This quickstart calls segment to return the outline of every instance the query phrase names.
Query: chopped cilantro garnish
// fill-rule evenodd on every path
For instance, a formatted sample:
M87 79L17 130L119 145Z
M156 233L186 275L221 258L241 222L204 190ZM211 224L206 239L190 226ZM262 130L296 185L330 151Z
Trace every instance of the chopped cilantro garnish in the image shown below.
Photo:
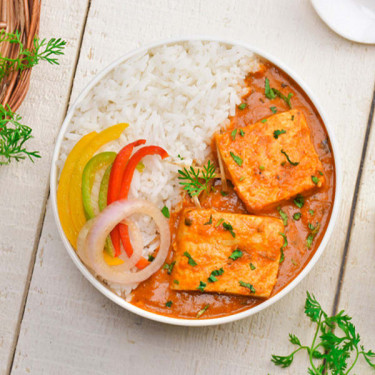
M164 206L161 211L163 215L167 218L170 218L170 213L168 207Z
M266 98L267 98L271 100L276 98L276 95L274 91L270 86L269 79L267 78L265 78L265 94Z
M278 138L281 134L285 134L286 132L286 130L282 129L280 130L275 130L273 133L273 135L275 139L279 139Z
M288 241L286 235L283 233L279 232L279 236L280 235L283 237L284 241L284 242L280 249L281 251L281 255L279 263L282 263L283 262L285 258L284 253L284 248L288 245Z
M292 108L291 101L291 97L292 99L293 95L292 93L289 93L287 97L282 93L278 90L274 88L272 89L274 93L275 94L280 98L285 101L289 108Z
M251 270L255 270L256 268L256 266L252 263L250 263L250 268Z
M270 110L273 111L271 112L275 114L277 112L277 108L275 106L271 106L273 107L270 107Z
M228 194L228 192L222 191L220 191L221 195L223 196L227 196Z
M302 215L300 212L298 212L293 215L293 219L297 221L300 220L300 219Z
M167 301L165 305L167 307L171 307L173 303L172 301Z
M173 279L173 283L177 285L179 285L179 281L175 279L174 281Z
M283 225L286 226L288 225L288 217L286 213L280 208L282 207L277 207L277 210L279 213L283 222Z
M319 182L319 178L315 176L311 176L312 181L316 186Z
M297 266L297 264L293 258L291 259L291 263L295 266Z
M212 215L211 213L209 220L205 223L203 224L206 225L211 225L212 223Z
M308 210L310 211L308 211L311 216L313 216L315 214L314 210L310 209Z
M222 268L215 270L211 272L211 275L218 276L222 275L224 273L224 269Z
M244 137L245 133L243 130L244 129L241 129L239 130L241 137Z
M230 154L234 161L241 167L243 162L243 161L240 157L236 155L232 152L230 152Z
M237 237L236 236L232 226L230 223L223 222L223 228L228 231L229 231L233 238Z
M263 171L265 170L265 167L262 165L260 165L259 168L262 172Z
M204 288L205 288L207 284L202 281L200 281L200 283L198 287L196 288L202 292L204 292Z
M244 110L247 106L247 103L240 103L242 104L238 105L238 107L240 110Z
M299 208L302 208L304 205L305 201L303 196L299 194L295 197L294 201L295 205Z
M156 258L151 254L149 254L148 257L148 261L151 262Z
M216 224L215 223L215 228L221 225L224 221L224 220L222 217L221 220L220 218Z
M239 178L239 181L243 181L245 178L246 177L242 176Z
M196 318L198 318L204 314L206 312L210 305L208 304L206 305L205 305L203 309L202 309L197 313Z
M319 171L319 173L322 177L323 176L323 172L321 171Z
M208 278L208 281L211 282L216 282L218 280L215 276L211 274Z
M314 226L310 223L309 222L308 226L311 231L311 232L308 236L306 240L306 245L308 249L310 249L312 245L313 241L319 230L320 226L320 225L318 222L316 226Z
M235 130L234 128L232 132L231 133L231 137L233 141L235 140L237 132L237 127Z
M182 155L178 154L178 158L181 160L184 160L184 158L180 156Z
M251 293L256 293L256 291L253 285L249 283L244 282L240 280L239 282L240 286L244 287L249 289Z
M287 160L292 166L296 166L299 165L299 162L295 162L291 161L287 153L283 150L281 150L281 153L284 154Z
M262 119L261 122L264 123L268 120L266 119Z
M235 249L229 257L230 259L235 260L242 257L243 256L243 252L241 250L237 249L236 250Z
M169 264L167 263L164 264L163 269L167 270L167 273L170 275L171 274L176 262L177 261L174 261Z
M197 264L191 256L186 250L183 255L187 257L188 259L188 264L192 266L196 266Z

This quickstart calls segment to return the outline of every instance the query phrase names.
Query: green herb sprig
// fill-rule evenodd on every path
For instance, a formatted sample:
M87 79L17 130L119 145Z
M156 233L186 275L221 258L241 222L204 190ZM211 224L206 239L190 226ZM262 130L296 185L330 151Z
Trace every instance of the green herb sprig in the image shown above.
M25 146L25 142L32 138L32 129L25 125L21 124L22 117L12 111L9 106L4 107L0 103L0 165L9 164L12 160L19 161L27 158L33 162L35 158L39 158L41 157L38 151L28 151Z
M203 190L208 191L208 182L216 176L215 171L215 166L209 160L207 164L203 167L203 171L199 170L196 171L191 165L190 169L185 168L182 170L178 170L179 176L178 175L179 182L188 193L191 197L198 196Z
M295 353L305 349L309 357L310 365L308 369L308 374L313 375L346 375L350 373L356 364L361 355L371 368L375 369L375 354L372 350L366 351L363 345L360 345L360 335L356 332L356 328L351 322L352 318L341 311L336 315L329 317L314 296L307 291L307 297L305 303L305 313L316 326L314 337L310 346L302 345L298 337L293 334L289 334L289 341L298 348L286 356L272 355L272 362L276 365L285 368L290 366L293 362ZM351 358L354 353L354 359ZM338 329L341 332L337 333Z

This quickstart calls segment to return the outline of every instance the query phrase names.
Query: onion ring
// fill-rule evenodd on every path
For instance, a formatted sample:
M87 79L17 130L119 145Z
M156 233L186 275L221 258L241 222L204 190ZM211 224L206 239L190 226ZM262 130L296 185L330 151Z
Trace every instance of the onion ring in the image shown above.
M157 207L149 202L142 200L120 200L112 203L103 210L96 218L87 236L86 245L87 254L89 262L95 272L104 279L113 283L126 285L140 282L145 280L161 268L168 254L170 243L170 231L168 221ZM131 272L120 269L121 266L110 266L105 263L102 253L106 238L116 225L135 213L142 213L151 216L154 220L158 228L160 235L160 245L159 250L153 262L141 271L135 272Z

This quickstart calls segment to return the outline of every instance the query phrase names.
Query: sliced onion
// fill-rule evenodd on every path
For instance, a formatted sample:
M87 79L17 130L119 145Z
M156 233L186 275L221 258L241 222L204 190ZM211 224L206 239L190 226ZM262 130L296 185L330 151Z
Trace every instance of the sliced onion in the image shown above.
M87 237L86 247L89 262L96 273L104 279L110 282L120 284L129 284L138 283L147 279L153 274L161 268L168 254L170 243L170 231L167 219L163 215L157 207L149 202L142 200L121 200L114 202L105 208L96 218ZM160 235L160 246L154 261L148 266L142 270L137 272L124 271L118 266L111 266L107 265L103 258L103 250L106 238L116 225L135 213L140 213L151 216L154 220L158 228Z
M95 218L93 218L86 222L79 233L77 240L77 253L81 260L88 266L92 268L89 261L87 254L86 248L86 244L87 236L95 220Z
M222 184L222 189L223 191L227 191L227 182L226 178L225 173L223 162L219 151L218 146L216 146L217 154L219 165L220 172Z

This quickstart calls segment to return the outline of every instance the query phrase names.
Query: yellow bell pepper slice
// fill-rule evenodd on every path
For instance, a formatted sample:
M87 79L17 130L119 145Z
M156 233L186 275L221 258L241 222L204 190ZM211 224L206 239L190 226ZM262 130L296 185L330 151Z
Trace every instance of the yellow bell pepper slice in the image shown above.
M72 220L75 229L78 234L86 221L83 205L82 196L82 173L87 163L91 158L103 145L120 137L122 133L129 125L125 123L121 123L110 127L97 134L85 147L76 163L75 167L71 175L69 197L69 203ZM76 244L77 236L73 240L72 244L76 249Z
M75 243L78 233L73 224L70 209L70 205L68 204L70 184L71 176L76 164L76 162L81 155L84 149L88 144L98 133L94 132L91 132L80 139L72 149L67 158L60 176L57 192L57 204L59 215L61 225L66 236L71 244Z
M117 257L112 257L105 251L103 252L104 260L109 266L114 266L123 264L124 262L123 260Z

